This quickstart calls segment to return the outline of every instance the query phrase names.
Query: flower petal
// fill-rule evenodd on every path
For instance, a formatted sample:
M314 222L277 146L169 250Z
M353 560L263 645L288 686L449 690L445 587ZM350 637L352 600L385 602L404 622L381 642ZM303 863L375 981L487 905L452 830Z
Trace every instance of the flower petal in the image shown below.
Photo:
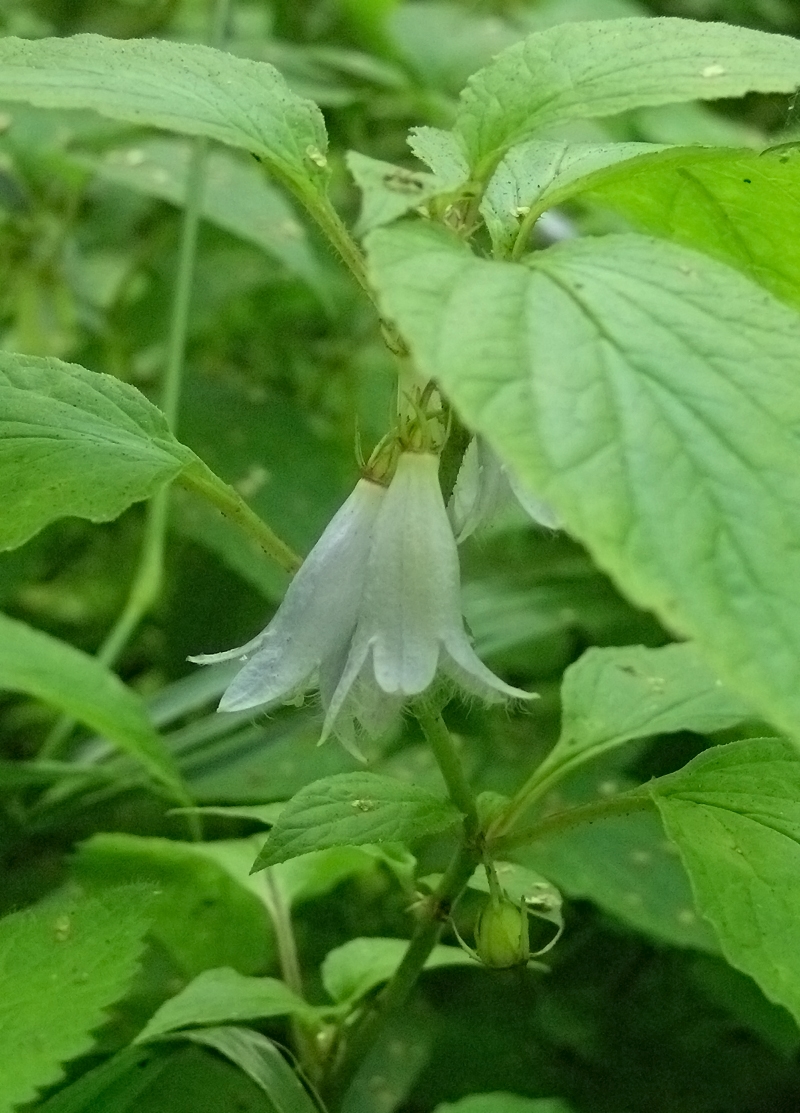
M243 710L294 698L309 685L323 661L341 654L349 642L355 627L374 523L385 492L381 486L362 479L331 521L291 582L282 603L266 630L244 648L251 652L250 658L223 695L218 709L225 711Z
M388 694L417 695L433 682L437 668L442 634L454 623L461 623L458 558L455 541L445 509L438 480L438 458L430 453L404 453L400 456L397 469L377 519L355 641L367 636L373 648L374 675L379 686Z
M445 651L442 662L442 669L460 688L477 696L488 702L497 702L505 698L522 699L529 700L539 698L537 693L530 693L507 684L494 674L478 657L463 630L458 635L449 637L445 644Z
M188 657L187 660L192 663L205 665L238 659L245 659L253 654L262 643L268 631L262 630L258 635L242 646L218 653L206 654L200 654Z

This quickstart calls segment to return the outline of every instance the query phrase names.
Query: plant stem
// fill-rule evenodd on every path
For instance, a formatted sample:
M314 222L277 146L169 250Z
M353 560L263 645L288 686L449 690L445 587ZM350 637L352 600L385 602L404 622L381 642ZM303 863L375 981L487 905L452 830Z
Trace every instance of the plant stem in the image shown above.
M376 295L367 278L366 262L363 254L336 210L324 194L306 189L296 188L295 194L330 242L349 270L362 290L377 309Z
M247 504L233 487L226 483L198 459L178 477L177 482L202 496L253 538L266 554L287 571L293 574L299 568L302 561Z
M346 1041L343 1052L330 1075L326 1096L332 1108L340 1107L362 1063L378 1040L389 1017L405 1003L439 938L453 905L461 894L474 870L481 860L481 854L473 837L465 832L462 841L435 891L426 899L421 917L401 963L390 980L367 1009Z
M507 833L495 838L490 837L492 850L507 850L517 846L527 845L592 822L614 816L623 816L654 807L648 784L608 799L579 806L544 817L530 827Z
M418 720L427 740L431 746L453 803L464 815L470 834L475 834L480 827L475 798L466 778L451 736L440 714L434 712L421 700L412 710Z

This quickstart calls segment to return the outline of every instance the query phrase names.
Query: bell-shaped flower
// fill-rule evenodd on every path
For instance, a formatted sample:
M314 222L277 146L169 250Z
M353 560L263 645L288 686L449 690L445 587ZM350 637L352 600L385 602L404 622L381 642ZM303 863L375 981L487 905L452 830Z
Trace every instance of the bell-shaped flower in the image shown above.
M464 627L461 609L459 560L455 540L438 482L438 456L428 452L402 452L393 479L377 513L356 628L335 686L330 676L322 693L327 710L323 738L332 732L343 735L357 722L370 732L381 729L408 699L427 691L439 674L449 679L458 689L492 702L506 698L531 698L530 694L510 686L492 673L475 654Z
M549 529L561 529L563 523L553 507L523 486L514 474L481 437L475 437L468 446L464 455L448 510L454 532L459 544L502 508L509 498L514 498L533 521Z
M237 711L295 701L311 686L330 684L330 676L338 676L355 628L376 516L385 495L385 487L363 478L333 518L291 582L282 603L266 629L245 645L222 653L198 655L189 659L202 665L239 658L246 662L221 697L219 711Z

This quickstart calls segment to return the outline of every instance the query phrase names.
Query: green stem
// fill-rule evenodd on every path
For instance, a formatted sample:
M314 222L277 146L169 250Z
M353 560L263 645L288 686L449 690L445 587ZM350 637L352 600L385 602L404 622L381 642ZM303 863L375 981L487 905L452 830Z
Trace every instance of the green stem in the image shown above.
M413 709L413 713L418 720L427 740L430 744L446 785L450 797L455 806L463 813L470 834L475 834L480 829L476 801L465 775L451 736L440 714L432 712L422 700Z
M437 943L454 904L463 891L482 856L473 838L465 832L462 841L434 893L426 900L423 913L401 963L391 979L369 1007L344 1044L342 1053L329 1078L326 1096L332 1108L341 1108L348 1090L362 1063L380 1037L390 1016L404 1004L414 987L432 950Z
M322 231L345 264L362 290L377 309L376 295L369 282L367 275L366 262L363 254L336 210L328 199L323 193L305 188L301 188L298 183L294 190L295 194ZM287 183L291 187L295 183Z
M278 564L288 572L295 573L302 562L301 558L288 547L248 505L235 489L226 483L198 459L178 477L177 482L202 496L245 532Z
M609 799L583 805L545 817L529 827L508 833L491 839L492 850L507 850L519 846L526 846L530 844L596 821L615 816L622 816L649 809L654 804L647 784Z
M303 983L289 905L274 869L268 868L264 873L265 890L264 901L274 930L280 968L283 981L299 998L304 996ZM292 1019L290 1026L294 1044L302 1069L317 1081L317 1063L316 1048L313 1035L309 1029L296 1019Z

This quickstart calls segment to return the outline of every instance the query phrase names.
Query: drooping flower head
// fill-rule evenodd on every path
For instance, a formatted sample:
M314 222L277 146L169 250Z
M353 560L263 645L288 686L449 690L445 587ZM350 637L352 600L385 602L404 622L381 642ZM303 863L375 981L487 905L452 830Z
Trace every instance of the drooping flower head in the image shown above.
M472 649L462 618L458 552L438 480L439 459L424 431L417 428L412 442L417 450L400 450L395 438L387 438L373 456L371 473L384 481L362 478L322 535L292 581L279 608L267 628L246 645L221 653L189 658L202 664L240 658L244 664L222 696L219 711L240 711L291 702L317 687L325 714L322 741L333 733L359 758L358 735L379 736L396 720L405 703L427 691L440 676L458 690L491 702L509 698L532 698L530 694L507 685L484 665ZM388 488L382 484L393 471Z
M461 613L460 570L456 544L438 481L439 458L433 452L400 452L393 478L376 516L356 626L338 682L324 702L328 705L323 735L350 729L354 720L369 729L383 723L403 702L426 691L439 674L447 678L459 689L491 702L507 698L530 698L530 694L507 685L482 663L470 645Z
M548 529L557 530L564 527L558 512L547 502L524 486L513 472L500 459L482 437L474 437L470 442L464 455L448 510L454 532L459 543L463 541L498 512L508 500L515 499L532 521Z
M318 683L318 675L330 670L346 651L356 625L363 582L376 516L385 493L385 487L363 478L333 518L291 582L279 609L265 630L245 645L222 653L200 655L189 659L196 663L207 664L239 658L247 661L224 693L219 705L219 711L238 711L290 702Z

